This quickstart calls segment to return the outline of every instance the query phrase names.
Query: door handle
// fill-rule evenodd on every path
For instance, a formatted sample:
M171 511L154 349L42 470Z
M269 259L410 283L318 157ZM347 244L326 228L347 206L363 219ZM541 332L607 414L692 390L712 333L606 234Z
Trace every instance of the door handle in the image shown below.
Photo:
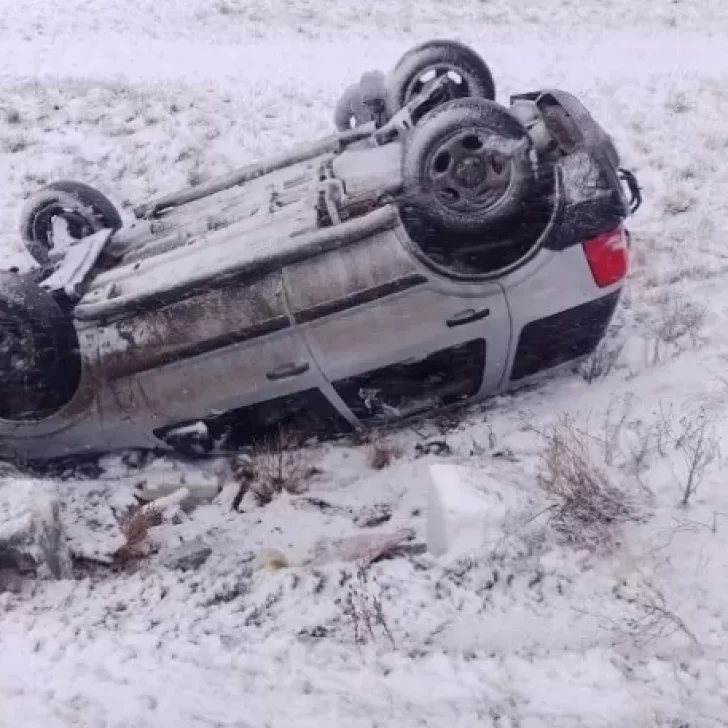
M490 310L487 308L477 311L473 309L467 309L458 313L446 320L447 327L454 327L466 324L486 318L490 315Z
M267 380L274 381L297 376L306 372L310 367L309 363L305 362L299 363L290 363L283 365L272 371L266 373Z

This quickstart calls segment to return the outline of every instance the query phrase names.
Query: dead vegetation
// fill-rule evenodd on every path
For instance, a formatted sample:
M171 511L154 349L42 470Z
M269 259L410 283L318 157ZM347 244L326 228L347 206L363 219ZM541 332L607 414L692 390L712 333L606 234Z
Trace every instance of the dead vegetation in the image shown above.
M579 368L579 373L587 383L593 383L607 377L614 369L621 355L626 342L618 342L611 339L605 338L598 345L589 357L583 362Z
M380 437L376 437L369 445L368 454L368 463L371 468L375 470L381 470L391 465L395 459L401 457L402 453L401 449L395 444Z
M605 459L609 464L618 462L623 470L635 476L641 485L646 487L640 474L647 469L650 458L666 459L670 464L673 475L682 495L680 504L686 507L704 479L708 468L717 461L719 454L719 441L714 427L710 422L708 414L702 406L677 415L672 407L666 408L661 404L657 413L653 415L650 422L644 418L631 419L629 415L632 410L631 398L624 398L621 413L616 419L612 419L613 409L608 410L604 429Z
M359 645L377 641L378 637L384 636L394 650L395 641L385 616L381 596L381 590L371 572L369 563L365 562L358 565L354 577L349 583L342 606L344 615L350 623L355 644Z
M10 154L16 154L25 150L29 145L28 137L23 133L13 133L11 134L7 134L0 138L0 146L3 152Z
M652 324L650 334L646 341L645 359L648 366L656 366L660 363L677 355L689 348L698 346L701 340L700 334L705 322L707 311L706 307L693 302L680 295L667 291L659 296L656 302L660 315L659 319Z
M635 609L636 614L628 617L617 626L617 631L622 633L633 643L639 647L643 647L657 640L679 632L685 636L694 644L698 644L698 639L682 618L670 605L663 590L649 579L642 578L631 590L625 582L621 582L612 590L616 598L629 604Z
M588 434L577 427L570 417L563 416L542 434L547 444L542 454L538 476L538 483L551 502L550 523L567 541L582 546L592 546L604 544L611 540L611 526L635 519L638 514L637 505L627 492L613 483L606 469L595 461L592 442Z
M592 612L575 607L573 611L596 618L603 622L603 626L615 634L620 641L627 642L639 648L643 648L659 640L681 633L694 645L699 645L698 638L668 599L664 590L638 569L634 579L621 579L612 587L612 594L617 601L628 606L627 611L619 615Z
M718 437L703 407L677 415L663 408L649 418L635 416L635 404L631 397L626 397L606 411L600 427L591 428L588 421L579 423L568 415L564 415L540 434L546 444L540 457L537 479L549 502L547 509L550 524L569 542L584 546L609 544L612 526L641 518L644 506L655 497L649 481L649 470L657 459L668 463L680 490L680 506L687 507L704 480L709 468L719 460Z
M251 455L242 455L235 460L232 466L232 475L240 485L232 504L233 510L238 510L247 492L253 495L258 505L267 505L278 496L284 493L299 495L307 491L309 480L320 471L310 462L310 456L300 445L299 439L296 434L288 430L280 429L276 435L256 445L253 449Z
M703 481L708 467L715 462L719 454L719 444L715 429L710 423L704 409L700 408L697 413L681 416L674 425L671 418L663 416L663 430L675 449L680 455L682 467L672 469L682 493L681 506L687 506Z

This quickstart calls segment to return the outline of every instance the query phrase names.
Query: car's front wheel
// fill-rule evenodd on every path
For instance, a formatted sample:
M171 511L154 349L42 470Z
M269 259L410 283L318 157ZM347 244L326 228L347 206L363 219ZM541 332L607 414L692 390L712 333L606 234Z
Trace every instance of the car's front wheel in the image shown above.
M81 362L75 329L71 320L60 308L52 296L38 285L16 274L0 271L0 418L18 422L39 420L56 412L71 400L79 384L81 373Z

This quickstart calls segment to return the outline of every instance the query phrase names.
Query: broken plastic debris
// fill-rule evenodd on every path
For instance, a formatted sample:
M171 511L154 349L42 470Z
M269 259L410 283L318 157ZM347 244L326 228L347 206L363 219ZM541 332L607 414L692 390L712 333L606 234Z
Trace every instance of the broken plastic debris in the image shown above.
M362 561L366 563L372 563L403 544L413 539L416 533L410 528L404 528L392 533L374 533L360 534L331 541L323 541L317 546L313 561L317 565L334 562L347 562Z
M176 492L181 488L187 489L190 497L195 500L212 500L220 493L220 478L209 476L209 480L204 473L194 473L195 482L188 482L186 477L181 477L176 473L163 473L153 474L149 473L142 481L138 482L134 489L134 493L140 500L149 502L164 498Z
M163 497L159 498L154 501L154 508L166 514L170 513L181 507L190 497L190 491L188 487L184 486L185 487L179 487L173 492Z

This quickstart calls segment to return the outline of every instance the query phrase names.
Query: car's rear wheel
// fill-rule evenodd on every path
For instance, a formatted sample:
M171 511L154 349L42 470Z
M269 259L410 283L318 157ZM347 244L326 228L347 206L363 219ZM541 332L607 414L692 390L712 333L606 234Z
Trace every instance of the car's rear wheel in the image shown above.
M387 99L388 112L391 117L430 83L444 75L448 76L453 83L457 98L480 97L491 100L495 99L495 84L489 67L477 53L467 46L458 42L449 40L432 40L417 46L403 55L389 75Z
M30 254L40 265L48 262L52 250L58 251L63 249L64 243L59 232L59 221L65 222L66 242L80 239L103 228L118 229L123 225L119 212L110 200L100 192L85 184L70 180L59 180L44 187L27 200L21 213L20 230L23 243Z
M522 124L505 109L492 101L481 98L469 98L448 102L430 112L413 130L407 139L403 163L404 199L407 205L424 218L433 220L449 230L467 232L480 230L505 221L519 212L534 182L528 134Z
M75 329L71 320L60 308L52 296L38 285L16 274L0 271L0 418L18 422L42 419L58 411L71 400L80 382L81 362Z

